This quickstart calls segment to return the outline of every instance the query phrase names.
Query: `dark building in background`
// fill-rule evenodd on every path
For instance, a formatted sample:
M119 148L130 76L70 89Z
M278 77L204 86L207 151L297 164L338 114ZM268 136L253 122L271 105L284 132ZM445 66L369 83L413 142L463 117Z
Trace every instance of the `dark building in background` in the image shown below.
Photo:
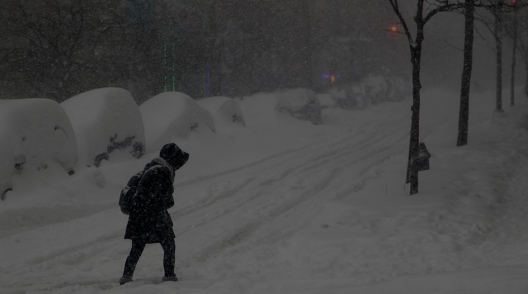
M56 1L48 0L25 2L27 11L35 10L38 17L47 18L42 22L38 19L25 19L15 4L18 0L5 0L0 3L2 22L8 24L0 28L4 42L0 42L0 82L3 86L0 94L2 98L46 97L61 101L81 92L100 87L116 86L129 90L139 103L163 91L179 91L196 98L211 96L241 96L260 91L273 91L290 88L302 87L320 90L366 76L391 70L398 51L392 40L384 39L387 19L380 8L360 0L293 0L289 1L277 0L124 0L120 1L88 0ZM54 19L54 10L65 14L79 11L75 5L89 5L82 17L65 18L69 20L83 19L89 22L85 27L75 22L67 23L59 34L52 30L44 32L64 53L55 56L51 46L38 46L25 37L32 34L20 34L25 23L32 28L58 21L58 16ZM81 28L80 44L68 44L74 32L67 28ZM65 5L51 9L51 5ZM56 35L64 38L52 40Z

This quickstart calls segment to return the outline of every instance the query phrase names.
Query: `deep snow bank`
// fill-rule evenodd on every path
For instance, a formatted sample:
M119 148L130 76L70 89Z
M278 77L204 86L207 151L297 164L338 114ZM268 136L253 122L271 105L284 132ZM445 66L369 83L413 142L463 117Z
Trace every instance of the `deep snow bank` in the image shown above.
M304 107L312 102L315 106L314 113L314 118L318 119L323 107L317 97L311 90L301 89L269 93L261 92L240 98L235 98L244 114L246 125L250 127L266 127L279 126L283 127L302 126L301 129L306 129L306 123L311 118L308 114L304 113ZM307 115L302 118L303 113ZM313 125L313 122L308 124Z
M367 77L362 79L360 83L361 83L365 99L375 104L385 101L386 99L387 81L381 76L376 76L374 77Z
M109 154L116 149L123 149L129 152L133 156L137 158L141 157L144 153L145 147L145 139L143 123L139 110L135 102L130 93L126 90L118 88L102 88L86 92L73 97L65 101L61 104L70 119L78 139L79 153L80 161L87 165L93 165L98 166L102 159L109 159Z
M320 102L313 91L306 89L295 89L293 90L282 91L277 93L277 102L275 109L282 112L286 112L298 119L309 121L317 125L322 123L322 107Z
M237 123L245 126L245 119L239 104L234 99L227 97L223 97L220 96L216 97L212 97L201 99L196 101L198 105L210 112L213 117L216 124L228 124Z
M75 164L77 160L77 143L75 134L67 115L57 102L47 99L34 98L32 99L6 100L0 101L0 163L0 191L3 200L5 191L12 188L11 177L16 170L27 167L46 168L51 160L58 162L68 173L73 173Z
M334 101L333 106L345 109L362 109L372 104L376 104L389 101L402 101L412 94L412 87L409 80L404 76L373 76L362 78L360 81L336 87L330 88L327 92ZM321 94L319 97L323 97Z
M167 92L154 96L148 100L139 107L147 131L146 135L147 149L149 152L158 150L165 144L172 141L178 137L187 137L190 132L195 129L205 127L215 132L215 126L214 121L210 113L201 107L189 96L183 93L177 92Z

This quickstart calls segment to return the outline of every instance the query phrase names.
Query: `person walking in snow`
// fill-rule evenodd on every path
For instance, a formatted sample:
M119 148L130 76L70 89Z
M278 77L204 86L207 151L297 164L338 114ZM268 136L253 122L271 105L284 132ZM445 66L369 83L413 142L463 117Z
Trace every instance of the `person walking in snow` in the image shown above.
M158 157L153 160L145 166L135 194L131 199L131 208L124 238L132 240L132 247L125 264L123 275L118 282L122 285L131 281L138 261L146 245L154 243L160 243L164 252L163 265L165 274L161 281L178 281L174 271L175 265L175 237L172 220L167 210L175 204L173 196L175 171L182 167L189 160L189 154L182 151L175 143L170 143L163 146Z

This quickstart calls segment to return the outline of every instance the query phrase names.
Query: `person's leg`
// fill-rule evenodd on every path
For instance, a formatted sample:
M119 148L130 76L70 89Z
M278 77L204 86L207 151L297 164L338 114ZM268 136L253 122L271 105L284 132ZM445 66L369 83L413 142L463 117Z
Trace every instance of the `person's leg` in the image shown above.
M161 241L161 245L164 251L164 255L163 264L165 273L165 277L175 277L174 269L175 267L175 242L174 238L172 238L168 237Z
M125 263L125 269L124 267L123 277L127 277L132 278L138 261L145 247L147 242L147 238L133 238L132 241L132 247L128 257Z

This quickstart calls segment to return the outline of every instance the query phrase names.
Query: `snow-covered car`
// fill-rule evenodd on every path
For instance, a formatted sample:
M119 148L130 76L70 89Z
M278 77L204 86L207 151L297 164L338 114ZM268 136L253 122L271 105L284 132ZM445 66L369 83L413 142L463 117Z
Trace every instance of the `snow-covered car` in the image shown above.
M0 198L5 199L7 191L12 190L12 175L19 169L33 167L39 169L46 168L51 161L57 162L70 174L74 174L74 167L78 158L76 136L66 113L58 103L50 99L30 98L31 99L0 100L0 163Z
M316 96L320 103L322 108L331 108L336 107L336 101L330 93L317 93Z
M349 110L351 109L364 108L366 104L365 103L365 98L363 89L360 83L354 83L349 85L345 85L341 87L333 88L329 89L328 92L333 98L336 102L336 106L340 108Z
M189 96L183 93L177 92L166 92L158 95L151 98L139 106L140 111L144 122L147 147L147 151L151 152L159 150L166 143L171 142L178 137L187 137L192 130L197 130L203 128L216 132L215 124L212 116L208 111L201 107Z
M388 88L386 80L383 76L374 76L372 77L366 77L361 80L361 84L366 100L371 103L375 104L383 102L387 100L387 88Z
M390 76L385 78L387 86L387 99L390 101L400 101L404 100L408 96L412 94L411 87L411 82L407 83L403 77L397 76Z
M141 157L145 151L145 141L143 121L137 105L130 93L126 89L116 88L100 88L77 95L61 103L69 118L77 136L79 153L79 160L88 166L94 165L98 167L102 159L108 160L112 152L117 149L126 150L135 158Z
M233 99L228 97L219 96L215 97L210 97L201 99L196 101L198 105L209 111L215 120L215 124L222 123L232 123L239 124L245 127L245 119L239 104Z
M277 93L277 102L275 108L275 110L288 113L297 119L309 121L316 125L322 123L322 107L314 92L306 89L296 89L292 90L288 90Z

